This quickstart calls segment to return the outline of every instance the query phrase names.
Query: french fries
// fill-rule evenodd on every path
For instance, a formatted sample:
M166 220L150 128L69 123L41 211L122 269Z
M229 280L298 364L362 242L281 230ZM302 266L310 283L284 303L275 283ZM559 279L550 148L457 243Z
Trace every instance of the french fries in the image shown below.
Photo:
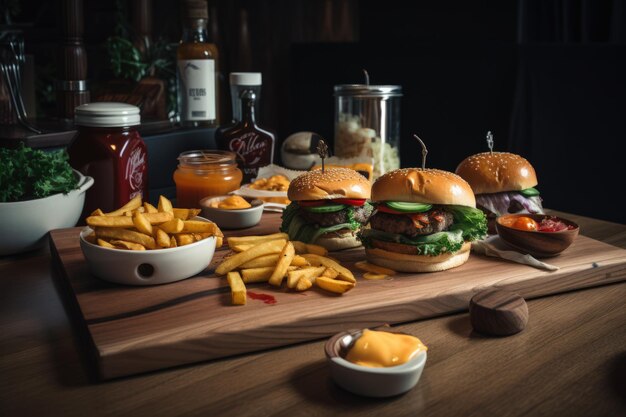
M241 269L240 271L243 278L243 283L264 282L268 282L273 273L275 269L274 267L260 267L256 268ZM294 266L288 266L287 272L291 271L297 268Z
M303 254L302 256L313 265L322 265L333 269L338 272L338 279L353 283L356 283L356 279L350 270L340 265L336 260L332 259L322 256L314 254Z
M158 205L157 207L159 212L168 212L173 214L173 207L170 200L169 200L165 197L161 195L159 198Z
M243 284L247 284L267 282L273 286L280 286L286 277L286 287L291 290L298 291L306 291L319 281L318 288L340 294L347 292L356 285L356 280L352 272L343 266L337 260L321 254L327 255L326 249L320 246L296 241L289 241L287 235L283 233L276 233L271 235L261 236L228 237L228 246L235 253L226 258L216 267L215 275L230 277L233 272L238 272Z
M231 250L233 246L246 245L253 245L265 242L265 241L278 240L282 239L286 240L290 237L285 233L276 233L271 235L259 236L252 236L236 237L232 237L228 238L228 244Z
M311 283L319 276L324 272L325 267L309 267L307 268L295 270L288 272L287 287L292 289L297 287L300 280L305 279Z
M247 300L247 293L246 288L239 273L235 271L236 272L229 272L227 275L227 280L231 289L231 301L233 305L245 305Z
M315 284L321 288L329 291L337 293L342 294L355 287L355 283L330 278L324 276L320 276L315 280Z
M184 227L184 223L182 220L175 218L172 219L164 223L160 224L160 228L165 232L169 234L173 234L180 233L182 232Z
M303 242L297 241L293 241L294 247L297 254L314 254L322 256L328 256L328 250L321 246L313 244L308 244Z
M276 267L269 280L270 285L280 286L290 264L295 254L295 250L291 242L287 241L281 253Z
M144 215L144 214L140 212L136 212L133 216L133 223L136 229L140 232L148 235L152 235L152 225Z
M120 240L137 243L149 249L156 249L156 243L153 237L136 231L126 229L98 227L95 231L97 238L105 239L110 241L115 240Z
M99 209L95 210L86 220L87 224L93 229L93 233L84 238L94 244L112 249L135 250L158 249L170 248L187 245L209 237L216 237L216 247L221 247L223 235L215 223L196 220L186 220L194 217L199 213L199 209L174 209L170 201L163 196L159 197L158 208L147 202L142 202L141 197L136 197L120 208L107 214Z
M200 214L201 210L199 209L189 209L173 208L173 214L175 218L178 218L182 220L187 220L192 219Z
M284 238L279 240L273 240L258 244L245 251L236 254L228 258L218 266L215 272L218 275L225 275L226 273L231 271L243 264L257 257L269 254L277 253L281 253L287 241Z
M118 209L112 212L103 214L106 216L120 216L124 214L125 212L130 211L136 209L142 205L142 201L141 196L136 196L127 203Z

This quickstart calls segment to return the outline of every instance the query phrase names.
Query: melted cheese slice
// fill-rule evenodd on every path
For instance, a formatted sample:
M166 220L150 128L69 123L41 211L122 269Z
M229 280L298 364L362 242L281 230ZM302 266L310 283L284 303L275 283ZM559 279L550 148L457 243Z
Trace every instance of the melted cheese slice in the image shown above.
M427 347L417 338L413 336L365 329L348 353L345 359L358 365L370 367L388 367L400 365L410 360L422 351L426 351Z

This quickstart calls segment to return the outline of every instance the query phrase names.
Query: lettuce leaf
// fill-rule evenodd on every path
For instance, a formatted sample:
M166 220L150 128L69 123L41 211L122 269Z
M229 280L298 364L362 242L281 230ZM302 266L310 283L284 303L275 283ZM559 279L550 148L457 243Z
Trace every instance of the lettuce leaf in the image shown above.
M449 252L455 252L461 249L464 242L461 230L451 231L445 231L423 236L418 236L413 238L399 234L390 233L374 229L363 229L359 235L365 247L372 247L370 240L371 238L383 241L398 243L415 246L419 255L423 255L436 256L442 253Z
M464 241L471 241L483 239L487 236L487 220L485 214L480 210L472 207L453 205L448 205L444 208L453 215L454 222L449 229L450 231L461 230Z
M354 208L351 206L346 207L348 222L328 227L323 227L308 223L301 218L298 214L299 207L294 201L284 209L282 217L282 223L280 227L280 231L288 234L290 240L295 240L307 243L313 243L322 235L326 233L347 229L354 231L358 230L362 225L354 219Z

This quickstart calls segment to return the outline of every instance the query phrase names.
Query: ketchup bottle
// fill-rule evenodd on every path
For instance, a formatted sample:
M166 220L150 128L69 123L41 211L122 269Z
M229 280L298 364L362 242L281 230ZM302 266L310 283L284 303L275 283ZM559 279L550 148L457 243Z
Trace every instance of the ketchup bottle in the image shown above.
M144 200L148 198L148 186L147 147L135 127L140 124L139 108L125 103L97 102L81 105L75 109L75 124L79 130L68 149L70 165L84 174L94 178L94 186L87 192L81 222L99 207L105 213L117 209L139 194Z

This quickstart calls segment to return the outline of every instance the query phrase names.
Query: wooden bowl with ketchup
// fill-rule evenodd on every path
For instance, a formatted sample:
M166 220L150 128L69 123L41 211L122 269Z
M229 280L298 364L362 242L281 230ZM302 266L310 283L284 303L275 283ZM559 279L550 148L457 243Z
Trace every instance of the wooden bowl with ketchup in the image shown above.
M511 214L498 217L496 221L496 230L501 239L506 243L521 252L526 253L539 258L557 256L572 244L578 235L580 227L575 223L567 219L543 214Z

